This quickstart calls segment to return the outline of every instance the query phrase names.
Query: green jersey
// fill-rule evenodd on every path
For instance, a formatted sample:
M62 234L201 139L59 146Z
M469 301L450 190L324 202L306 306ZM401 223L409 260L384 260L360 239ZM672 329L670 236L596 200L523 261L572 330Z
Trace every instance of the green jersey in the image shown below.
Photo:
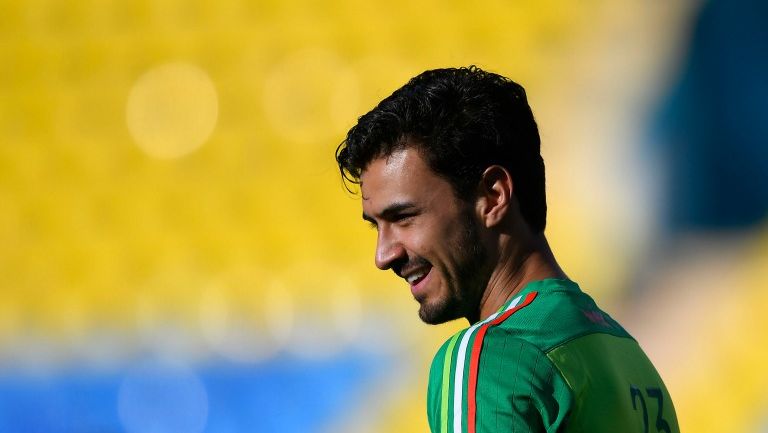
M496 313L456 334L442 345L435 357L430 372L428 396L428 419L432 433L568 432L601 433L679 433L676 415L668 392L657 371L634 339L571 280L548 279L529 283L518 296L508 302Z

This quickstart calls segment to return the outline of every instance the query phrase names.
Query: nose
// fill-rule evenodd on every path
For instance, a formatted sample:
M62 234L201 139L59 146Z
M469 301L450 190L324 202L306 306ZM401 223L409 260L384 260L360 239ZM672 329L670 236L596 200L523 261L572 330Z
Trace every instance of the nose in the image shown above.
M385 270L391 268L395 262L407 257L407 252L401 243L393 237L391 232L385 227L380 227L378 235L375 257L375 262L378 269Z

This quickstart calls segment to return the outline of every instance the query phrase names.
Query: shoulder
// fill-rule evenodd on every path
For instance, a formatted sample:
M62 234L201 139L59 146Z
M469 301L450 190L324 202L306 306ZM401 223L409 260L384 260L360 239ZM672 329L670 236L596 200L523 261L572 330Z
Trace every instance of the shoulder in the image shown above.
M478 432L490 432L501 426L510 430L527 428L534 425L552 427L560 424L570 406L570 391L549 359L537 346L501 328L502 324L529 308L535 302L536 294L528 294L487 319L461 331L448 338L439 348L432 363L429 384L428 407L430 426L437 432L437 427L476 426Z
M462 336L466 334L467 328L456 333L445 341L440 347L434 357L431 365L428 384L427 403L428 421L432 432L440 431L439 425L443 424L448 425L449 402L452 394L456 393L455 379L457 367L456 353L457 345ZM452 405L449 413L453 413ZM464 368L458 367L462 372Z
M437 378L443 379L452 372L454 376L460 379L465 377L464 370L473 368L479 361L479 355L487 340L502 340L510 336L505 333L491 332L510 317L529 306L537 296L536 292L519 296L510 302L501 310L486 319L456 333L444 342L438 350L432 362L430 378L430 384Z
M631 337L618 322L598 307L594 300L587 294L581 291L576 283L565 280L549 280L536 283L535 297L530 305L516 313L489 331L487 338L489 343L505 339L511 336L526 341L545 353L562 344L578 337L594 333L604 333L622 337Z

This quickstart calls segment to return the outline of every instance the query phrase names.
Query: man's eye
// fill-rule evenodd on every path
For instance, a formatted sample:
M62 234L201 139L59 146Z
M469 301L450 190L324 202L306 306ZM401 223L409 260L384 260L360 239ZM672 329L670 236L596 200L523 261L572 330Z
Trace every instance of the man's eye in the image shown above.
M409 222L416 216L413 214L401 214L403 215L399 215L393 220L397 223L401 223L400 224Z

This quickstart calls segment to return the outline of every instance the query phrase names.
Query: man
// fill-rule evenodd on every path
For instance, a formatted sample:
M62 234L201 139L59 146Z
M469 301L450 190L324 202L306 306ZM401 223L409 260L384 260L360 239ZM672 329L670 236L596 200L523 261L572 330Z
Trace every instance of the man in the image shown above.
M446 341L435 356L429 377L428 418L432 433L489 432L565 432L616 433L679 432L672 401L658 373L633 338L573 282L569 280L555 260L544 235L546 212L543 163L537 127L522 87L504 77L473 67L425 71L360 118L337 150L336 158L344 180L360 185L364 218L378 230L375 264L407 280L424 323L436 324L463 317L472 325Z

